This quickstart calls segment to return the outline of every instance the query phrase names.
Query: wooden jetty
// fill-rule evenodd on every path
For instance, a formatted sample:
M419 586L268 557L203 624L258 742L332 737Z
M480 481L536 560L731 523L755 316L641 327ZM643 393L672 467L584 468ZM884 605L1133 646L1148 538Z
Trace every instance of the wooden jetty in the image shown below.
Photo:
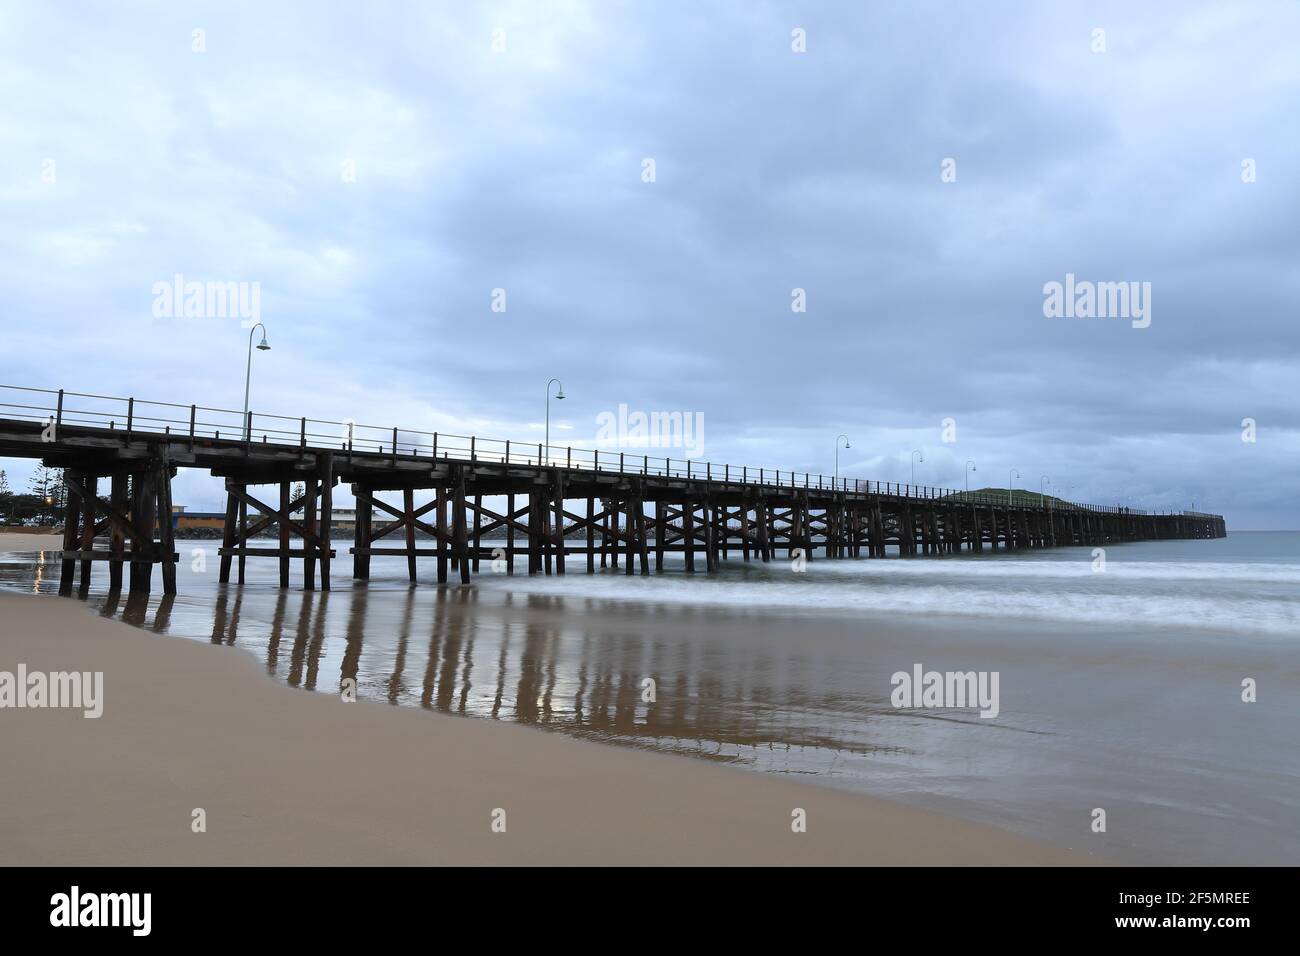
M199 468L224 479L227 499L219 569L220 581L243 580L248 559L277 560L280 587L290 587L293 562L300 560L303 587L329 589L335 551L330 534L334 488L346 482L357 500L355 541L351 550L353 578L367 580L374 555L405 556L411 582L422 558L436 561L436 581L468 584L483 562L504 560L503 573L513 574L516 555L526 554L529 574L566 574L574 557L588 574L604 568L643 574L663 570L665 553L682 554L687 572L715 572L721 561L868 557L915 556L1227 535L1222 516L1197 512L1152 512L989 494L642 455L511 442L167 403L0 385L0 456L37 458L63 471L69 495L59 592L88 589L93 563L108 562L110 590L121 589L126 565L130 592L149 592L154 564L160 566L164 594L175 594L177 553L172 531L171 481L179 468ZM254 546L255 537L274 528L274 546ZM402 497L400 506L383 500L384 492ZM485 499L506 502L498 511Z

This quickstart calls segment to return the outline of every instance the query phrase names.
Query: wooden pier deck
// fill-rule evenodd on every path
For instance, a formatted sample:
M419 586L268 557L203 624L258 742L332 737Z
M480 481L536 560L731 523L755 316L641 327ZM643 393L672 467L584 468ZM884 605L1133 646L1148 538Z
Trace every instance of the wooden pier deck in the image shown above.
M714 572L722 561L867 557L907 557L1174 538L1225 537L1223 517L1199 512L1154 513L1044 499L1042 506L1007 496L627 453L541 445L405 430L88 394L0 385L0 457L32 457L63 470L69 495L60 580L61 594L88 588L94 562L107 562L111 589L121 589L126 566L130 592L149 592L154 564L160 567L164 593L175 594L177 556L171 525L171 480L179 468L200 468L224 479L227 499L219 572L221 581L243 580L248 559L276 559L281 588L291 585L292 562L301 561L303 587L329 589L336 554L330 534L334 488L346 482L357 499L356 540L350 551L353 578L368 579L373 555L405 556L411 582L421 559L434 559L439 584L454 576L467 585L483 563L504 558L504 573L513 575L515 555L527 555L528 574L565 574L575 557L588 574L605 567L641 574L662 570L665 553L682 554L687 572ZM274 528L274 546L253 546L254 537ZM401 494L400 506L380 499L380 493Z

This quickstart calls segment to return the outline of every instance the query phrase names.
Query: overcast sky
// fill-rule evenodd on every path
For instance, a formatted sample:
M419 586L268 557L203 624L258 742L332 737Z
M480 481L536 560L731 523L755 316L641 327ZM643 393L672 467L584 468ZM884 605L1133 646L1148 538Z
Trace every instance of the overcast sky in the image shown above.
M272 350L255 355L251 404L261 411L539 441L546 379L561 377L568 399L552 406L553 442L591 445L600 413L617 409L703 413L705 460L830 473L836 434L850 436L840 474L907 482L912 448L924 451L917 481L961 488L965 460L976 461L978 485L1015 484L1106 504L1221 511L1232 528L1298 528L1300 333L1300 8L1294 3L730 2L726 3L0 4L0 382L240 408L247 337L237 317L155 317L155 282L257 282ZM1072 273L1081 281L1151 283L1149 328L1122 318L1046 318L1043 287ZM197 511L219 507L219 484L187 472L173 497ZM0 460L20 489L29 466ZM1242 442L1242 419L1257 421L1257 442ZM792 311L792 289L806 290L806 312ZM956 443L942 441L943 419L956 421ZM493 289L506 290L506 312L492 311Z

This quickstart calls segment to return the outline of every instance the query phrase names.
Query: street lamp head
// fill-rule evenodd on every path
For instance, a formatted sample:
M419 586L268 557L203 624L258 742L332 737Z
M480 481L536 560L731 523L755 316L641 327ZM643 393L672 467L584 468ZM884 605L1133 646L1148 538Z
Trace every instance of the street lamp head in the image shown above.
M565 396L562 390L554 397L558 400L564 400Z
M262 351L270 350L271 347L268 342L266 338L265 332L264 332L260 343L255 347L259 350L264 350Z
M849 449L852 447L850 442L846 439L845 445L843 446L845 449Z

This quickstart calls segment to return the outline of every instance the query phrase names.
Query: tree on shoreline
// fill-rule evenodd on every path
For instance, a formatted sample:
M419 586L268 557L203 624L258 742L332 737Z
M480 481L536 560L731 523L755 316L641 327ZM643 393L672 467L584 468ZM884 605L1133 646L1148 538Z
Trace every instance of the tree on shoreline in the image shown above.
M62 469L52 468L42 464L38 468L29 481L29 492L36 501L38 506L37 514L39 523L43 525L56 523L65 513L66 495Z

